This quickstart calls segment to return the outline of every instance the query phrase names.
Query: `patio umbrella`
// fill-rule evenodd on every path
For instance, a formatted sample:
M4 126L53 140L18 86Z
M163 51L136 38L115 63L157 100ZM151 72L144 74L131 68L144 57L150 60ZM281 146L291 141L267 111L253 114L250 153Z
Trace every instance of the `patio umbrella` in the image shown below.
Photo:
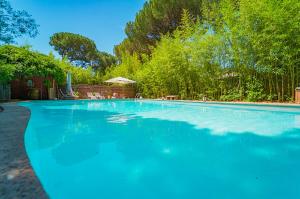
M125 84L133 84L137 82L126 78L121 77L117 77L115 78L110 79L104 82L106 83L110 83Z

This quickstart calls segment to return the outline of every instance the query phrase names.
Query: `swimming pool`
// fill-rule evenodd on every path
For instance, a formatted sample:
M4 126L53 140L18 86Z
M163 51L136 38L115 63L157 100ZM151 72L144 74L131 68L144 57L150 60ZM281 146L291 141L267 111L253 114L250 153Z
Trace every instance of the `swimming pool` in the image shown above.
M25 145L32 165L44 188L52 199L118 199L122 198L135 199L198 199L203 198L258 199L262 198L283 199L300 199L300 108L264 106L231 105L153 101L107 100L105 101L48 101L26 102L20 104L31 109L31 117L25 135Z

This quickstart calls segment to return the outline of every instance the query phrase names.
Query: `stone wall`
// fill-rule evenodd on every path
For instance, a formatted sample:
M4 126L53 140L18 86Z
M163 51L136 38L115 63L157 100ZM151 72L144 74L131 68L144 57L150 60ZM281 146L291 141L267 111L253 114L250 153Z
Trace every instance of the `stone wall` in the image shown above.
M81 99L86 99L88 98L87 93L90 92L94 93L98 93L105 97L106 98L111 98L113 95L113 93L117 93L117 95L121 98L134 98L136 94L136 91L134 86L129 86L131 85L125 86L114 86L96 85L75 85L74 84L73 89L75 92L78 92L80 100Z

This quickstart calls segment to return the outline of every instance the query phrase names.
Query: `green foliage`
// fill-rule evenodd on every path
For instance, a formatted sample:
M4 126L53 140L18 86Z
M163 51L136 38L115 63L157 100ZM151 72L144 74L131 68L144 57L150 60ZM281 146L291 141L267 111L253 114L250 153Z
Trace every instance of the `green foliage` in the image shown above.
M300 32L297 24L300 20L299 10L300 6L299 1L293 0L280 0L276 1L270 0L258 0L252 1L242 0L238 1L230 0L221 1L220 11L222 18L217 30L223 34L230 48L228 59L229 66L240 75L239 89L245 89L247 78L257 76L257 78L262 84L264 94L270 96L269 99L274 99L274 96L277 96L277 100L285 100L284 97L287 93L293 100L295 86L299 80L299 50L300 40L299 36Z
M255 78L248 80L247 85L247 92L246 90L247 96L247 100L252 102L259 101L263 100L266 96L264 93L263 86L261 82Z
M36 76L46 77L50 76L54 78L59 84L64 84L66 79L67 72L71 72L72 76L72 80L73 84L98 84L102 82L102 75L100 72L96 72L90 67L85 68L79 67L74 66L65 59L63 60L57 59L51 54L47 56L30 50L28 47L18 47L10 45L0 46L0 83L8 82L15 78L20 78ZM46 79L44 83L47 87L49 83Z
M294 88L300 81L299 59L300 31L299 27L300 15L300 2L296 0L257 0L251 1L247 0L195 1L166 1L150 0L138 14L135 21L128 23L126 31L128 38L115 48L115 52L122 62L111 70L107 70L107 76L125 76L137 80L139 90L147 97L159 97L170 94L175 94L184 99L198 99L205 96L211 99L231 101L236 100L258 101L263 100L277 100L281 101L294 99ZM132 55L141 62L123 62ZM143 53L149 54L148 59L143 60Z
M19 48L12 46L0 47L0 82L6 82L16 76L50 75L63 80L66 72L72 72L74 84L88 83L89 84L98 83L110 78L120 76L136 80L139 91L146 97L152 98L173 94L183 99L201 99L205 97L212 100L234 101L239 100L256 101L267 100L290 101L294 99L294 88L300 81L300 31L299 27L300 15L300 2L296 0L206 0L151 0L146 2L143 8L137 15L134 21L127 24L126 30L127 38L120 44L115 47L115 53L119 60L117 61L115 57L106 53L98 51L94 42L86 37L70 33L58 33L52 36L50 43L64 58L61 62L52 56L47 56L31 51L26 47ZM0 28L0 36L5 28ZM76 68L72 65L85 66Z
M68 58L69 61L72 62L77 65L82 65L84 66L90 64L91 60L95 59L97 53L97 49L95 43L90 39L81 35L72 33L65 32L61 32L59 33L55 33L50 39L50 45L53 46L56 51L64 58Z
M62 69L63 69L64 73L65 74L64 79L66 79L66 75L69 71L72 75L72 83L75 84L98 84L102 82L102 76L98 73L94 72L92 68L90 67L85 68L79 67L74 66L70 64L67 60L61 60L63 61L57 60L57 62Z
M67 58L72 64L76 66L80 66L86 68L90 66L96 71L103 71L107 68L116 63L116 58L112 55L105 52L101 52L97 50L96 45L94 41L88 38L81 35L72 33L64 32L56 33L50 38L50 45L53 46L56 51L61 55L63 59Z
M17 11L12 8L8 0L0 0L0 43L12 43L16 40L15 39L23 35L28 35L31 37L35 37L38 33L37 29L38 25L36 24L34 19L25 11Z
M266 99L269 101L273 101L279 98L278 97L276 94L270 94L266 96ZM291 101L291 99L290 99L286 101Z
M180 24L183 10L184 9L188 10L192 16L202 16L201 10L202 0L178 0L174 1L166 0L151 0L145 2L142 10L138 12L134 21L127 23L125 30L128 39L126 39L120 44L115 47L115 52L119 55L126 52L131 54L136 53L150 54L151 50L151 46L155 46L156 42L160 40L162 35L175 31Z
M51 81L47 79L46 80L45 79L43 83L44 85L45 86L48 88L52 87L51 86Z
M14 75L15 69L14 65L2 63L0 61L0 84L2 83L6 83L12 80L12 79Z
M99 52L98 50L97 55L91 66L92 67L94 71L102 72L106 69L116 64L117 62L117 58L114 56L108 53L104 52Z
M125 77L131 79L135 79L135 74L140 68L141 70L142 65L141 61L140 61L138 56L135 53L134 55L124 54L122 57L122 61L118 66L112 67L107 69L104 78L106 80L111 78L120 76Z
M242 97L241 92L237 89L232 89L230 90L224 94L220 96L220 100L223 101L240 101L240 100Z
M37 76L47 77L50 76L57 80L58 82L62 82L64 77L63 71L53 58L55 57L48 56L32 51L27 47L18 47L10 45L0 46L0 67L1 81L9 81L15 78L19 78Z
M198 23L195 24L187 12L184 11L182 24L179 29L175 31L173 35L167 35L163 37L154 50L150 61L144 65L144 69L137 73L137 78L139 87L145 96L150 97L159 97L171 94L179 95L183 99L199 99L199 96L206 96L211 99L214 99L217 91L218 74L220 73L220 68L215 62L211 60L217 50L218 37L207 34L207 30L203 29Z

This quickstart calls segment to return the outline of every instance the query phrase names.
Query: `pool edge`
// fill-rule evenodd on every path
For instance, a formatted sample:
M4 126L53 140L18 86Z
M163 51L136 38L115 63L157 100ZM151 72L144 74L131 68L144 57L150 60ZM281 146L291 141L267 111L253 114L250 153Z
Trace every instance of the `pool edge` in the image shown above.
M32 166L30 160L26 151L25 142L25 137L26 129L30 119L31 111L27 107L21 106L17 103L5 103L0 105L4 107L4 111L0 113L0 135L1 139L0 144L1 145L0 150L3 155L0 160L0 165L3 169L1 170L0 181L0 195L6 198L19 198L30 199L34 198L45 199L49 199L49 197L45 191Z

